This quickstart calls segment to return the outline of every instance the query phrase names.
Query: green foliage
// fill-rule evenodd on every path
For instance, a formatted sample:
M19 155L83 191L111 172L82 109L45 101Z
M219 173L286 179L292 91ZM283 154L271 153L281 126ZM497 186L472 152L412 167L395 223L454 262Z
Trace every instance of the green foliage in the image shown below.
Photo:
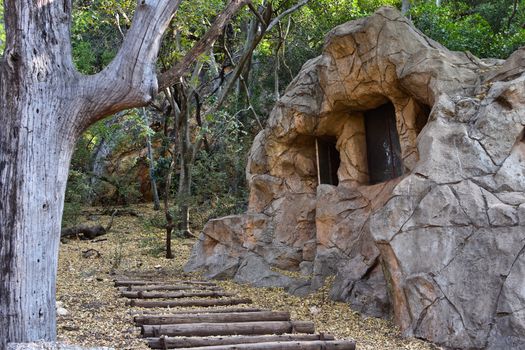
M522 10L516 13L514 21L509 22L512 11L512 7L507 0L500 2L480 2L476 7L460 1L450 1L438 7L432 2L421 2L411 10L411 14L415 25L430 37L441 43L450 49L458 51L469 51L479 57L486 57L505 58L519 47L525 43L525 30L521 27L523 16ZM509 6L502 6L505 2Z
M89 179L83 172L72 170L69 173L68 182L65 195L65 199L62 226L65 227L73 226L77 224L81 213L81 206L90 200L89 199L91 189L89 183Z
M252 139L243 130L243 124L237 119L238 115L231 115L225 112L221 112L207 117L210 124L211 135L213 139L220 140L211 152L201 151L192 170L192 191L193 195L191 199L193 208L200 208L193 212L194 226L202 226L208 219L241 212L245 210L246 196L246 186L244 173L247 159L246 155Z
M4 6L3 2L0 2L0 54L3 53L4 49L5 49L6 35L4 21Z
M72 25L72 39L73 59L76 66L79 71L85 74L93 74L102 70L114 57L123 40L122 34L119 32L125 33L131 24L130 20L132 17L136 1L128 0L76 0L73 2Z
M130 151L142 148L144 144L144 136L152 131L135 110L124 115L120 115L97 122L85 131L77 143L71 162L65 198L63 221L63 226L70 226L76 223L81 205L91 204L95 201L100 199L109 200L114 204L128 204L137 202L141 197L138 184L133 172L129 171L122 172L118 175L114 174L101 174L97 169L106 167L108 159L101 153L110 149L110 156L117 158L118 165L132 169L140 164L133 158L125 162L118 161L118 157Z
M171 66L185 54L207 30L216 14L219 13L224 6L224 0L193 0L182 2L177 14L177 20L171 24L165 35L161 46L159 58L159 63L162 69L166 69Z

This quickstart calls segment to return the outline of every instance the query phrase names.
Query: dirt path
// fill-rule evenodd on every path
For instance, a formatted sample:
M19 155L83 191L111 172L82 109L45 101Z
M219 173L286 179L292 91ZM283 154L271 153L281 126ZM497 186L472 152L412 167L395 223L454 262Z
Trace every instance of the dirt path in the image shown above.
M116 218L111 233L105 237L108 241L94 242L73 240L61 245L57 291L57 300L63 303L68 315L58 316L58 328L59 340L82 345L110 346L119 349L148 349L144 342L138 338L139 330L132 325L132 316L125 304L125 300L120 298L112 282L115 275L146 275L156 279L168 278L175 279L194 279L200 276L183 274L182 267L188 256L192 245L192 240L174 240L175 259L167 260L162 257L163 231L150 225L155 221L155 213L146 205L132 207L136 212L141 213L141 217L123 216ZM363 318L343 303L337 303L328 299L328 287L305 298L294 297L277 288L253 288L227 281L218 283L221 287L243 297L249 297L260 307L290 311L294 320L313 320L318 331L332 334L341 339L356 339L358 349L380 350L385 349L438 349L430 344L414 339L403 339L392 323L385 320L373 318ZM104 224L110 216L104 216L99 218Z

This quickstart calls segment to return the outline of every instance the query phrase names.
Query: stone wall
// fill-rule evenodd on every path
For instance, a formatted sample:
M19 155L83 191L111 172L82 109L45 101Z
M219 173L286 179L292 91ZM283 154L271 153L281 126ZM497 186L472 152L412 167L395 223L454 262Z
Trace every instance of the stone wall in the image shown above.
M194 248L186 270L202 270L209 278L230 278L260 286L282 286L294 293L306 293L321 286L327 276L336 275L331 297L347 302L362 313L378 316L392 315L405 334L417 336L451 348L525 348L525 149L523 130L525 123L525 49L518 50L507 61L481 60L467 53L452 52L422 34L393 8L382 8L372 16L336 27L328 36L322 55L306 63L271 113L267 126L254 140L247 169L250 187L249 208L246 214L213 220L208 223ZM369 180L364 122L365 113L388 102L394 105L404 176L371 186ZM318 185L315 140L322 137L334 137L341 161L338 171L339 185ZM289 278L278 269L300 271L303 278Z

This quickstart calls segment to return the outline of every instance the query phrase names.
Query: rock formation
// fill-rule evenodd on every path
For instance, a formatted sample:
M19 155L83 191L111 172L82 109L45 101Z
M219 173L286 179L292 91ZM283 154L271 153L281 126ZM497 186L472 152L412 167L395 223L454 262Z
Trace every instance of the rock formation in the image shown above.
M186 270L201 269L209 278L230 278L260 286L282 286L295 293L305 293L322 285L327 276L336 275L331 296L345 301L361 312L377 316L392 314L404 333L426 339L450 348L495 349L525 348L525 73L525 49L518 50L507 61L481 60L468 53L452 52L422 34L393 8L382 8L372 16L338 26L328 35L322 55L306 63L271 113L267 126L254 140L247 169L250 188L249 206L247 214L213 220L208 223L195 246ZM278 270L300 271L305 278L291 278Z

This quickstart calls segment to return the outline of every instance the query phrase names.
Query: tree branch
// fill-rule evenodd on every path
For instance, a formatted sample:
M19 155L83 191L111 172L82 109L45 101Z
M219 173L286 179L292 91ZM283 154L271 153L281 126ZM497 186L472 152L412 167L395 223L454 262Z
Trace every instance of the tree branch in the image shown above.
M106 116L122 110L145 105L149 102L157 92L156 62L162 36L179 7L182 0L138 0L132 24L126 35L122 46L114 59L103 71L98 74L81 78L79 92L84 98L86 102L84 108L88 117L81 119L76 127L76 131L80 132L92 123Z
M267 26L268 25L265 21L264 19L259 12L255 7L251 1L249 1L248 4L249 7L252 12L257 18L259 21L263 26Z
M513 9L511 14L508 20L507 29L508 30L510 30L512 23L513 20L517 12L518 4L518 0L514 0Z
M247 0L232 0L223 11L217 16L212 25L198 43L194 45L190 51L174 66L167 71L161 74L159 81L159 88L163 89L179 81L179 79L198 58L200 55L209 50L212 45L221 34L224 28L235 14L249 1Z
M279 23L281 19L297 10L308 3L309 0L301 0L300 2L285 11L270 22L270 21L273 11L270 3L261 15L262 19L260 27L260 32L254 36L252 42L247 44L243 53L233 71L228 78L217 98L217 101L205 114L212 114L220 108L225 101L228 94L239 77L240 77L245 65L251 57L258 44L272 27ZM270 23L267 28L263 23L267 23ZM228 49L224 47L225 52L228 54ZM231 60L233 65L233 60L229 54Z
M281 19L290 14L296 11L308 3L311 0L301 0L300 2L286 10L279 15L273 20L270 23L266 29L266 31L270 31L273 27L281 21Z

